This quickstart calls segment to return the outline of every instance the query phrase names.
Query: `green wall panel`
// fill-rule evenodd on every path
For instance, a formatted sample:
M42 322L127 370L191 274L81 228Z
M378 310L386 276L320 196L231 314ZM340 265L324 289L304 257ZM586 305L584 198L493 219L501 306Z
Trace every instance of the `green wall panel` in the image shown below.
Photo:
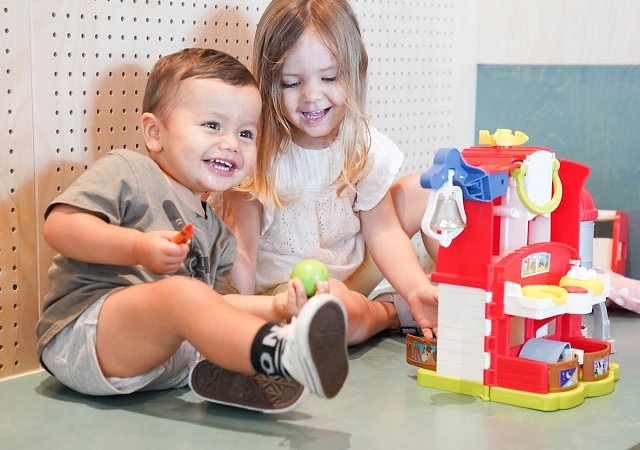
M630 226L627 274L640 279L640 182L640 131L640 66L533 66L479 65L478 70L476 128L493 131L497 128L508 128L525 132L530 138L528 144L546 146L556 150L560 158L572 159L587 165L592 169L586 185L599 209L621 209L629 214Z

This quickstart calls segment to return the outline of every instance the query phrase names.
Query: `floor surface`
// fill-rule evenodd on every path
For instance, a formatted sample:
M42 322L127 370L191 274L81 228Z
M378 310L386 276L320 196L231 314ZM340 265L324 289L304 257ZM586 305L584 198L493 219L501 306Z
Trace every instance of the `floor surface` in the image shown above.
M586 400L582 405L569 410L542 412L482 400L478 398L416 386L416 369L405 362L403 336L383 335L350 350L350 374L344 389L335 399L327 400L312 397L296 410L280 416L270 416L212 404L200 400L187 389L105 398L92 398L72 392L43 371L0 382L0 448L5 449L218 449L387 449L582 449L628 449L640 445L640 316L621 310L610 312L612 334L616 341L616 353L610 359L620 365L620 378L611 394Z

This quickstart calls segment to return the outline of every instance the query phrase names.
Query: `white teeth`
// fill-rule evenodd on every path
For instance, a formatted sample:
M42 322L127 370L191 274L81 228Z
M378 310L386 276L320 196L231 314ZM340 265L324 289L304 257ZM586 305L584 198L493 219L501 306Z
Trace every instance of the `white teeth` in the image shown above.
M215 159L213 163L225 165L226 166L230 168L232 167L232 164L227 161Z
M224 160L216 159L210 160L210 165L215 166L219 170L231 171L232 170L234 166L231 162Z
M323 109L323 110L314 111L310 112L304 112L303 115L307 118L313 120L318 119L322 117L326 114L327 109Z

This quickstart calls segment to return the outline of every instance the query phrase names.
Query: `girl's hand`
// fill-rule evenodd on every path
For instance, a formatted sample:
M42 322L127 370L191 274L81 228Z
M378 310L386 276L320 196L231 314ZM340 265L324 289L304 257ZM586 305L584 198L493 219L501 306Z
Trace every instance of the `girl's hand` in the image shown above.
M427 338L434 338L437 334L438 308L438 291L436 287L430 283L421 286L413 290L408 296L407 300L410 306L412 314L423 334Z
M188 253L190 246L190 241L182 244L178 244L172 241L176 233L175 231L154 231L150 232L142 233L135 241L133 251L138 263L153 273L159 275L169 275L178 271Z

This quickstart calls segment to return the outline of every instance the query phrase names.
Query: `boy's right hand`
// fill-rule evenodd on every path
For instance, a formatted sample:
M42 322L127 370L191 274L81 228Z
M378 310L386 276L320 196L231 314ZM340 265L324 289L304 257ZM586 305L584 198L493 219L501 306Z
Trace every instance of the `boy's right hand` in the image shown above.
M190 247L190 242L179 244L172 241L176 233L175 231L150 231L152 232L141 233L134 243L134 253L139 264L143 266L153 273L159 275L169 275L178 271L187 255Z

